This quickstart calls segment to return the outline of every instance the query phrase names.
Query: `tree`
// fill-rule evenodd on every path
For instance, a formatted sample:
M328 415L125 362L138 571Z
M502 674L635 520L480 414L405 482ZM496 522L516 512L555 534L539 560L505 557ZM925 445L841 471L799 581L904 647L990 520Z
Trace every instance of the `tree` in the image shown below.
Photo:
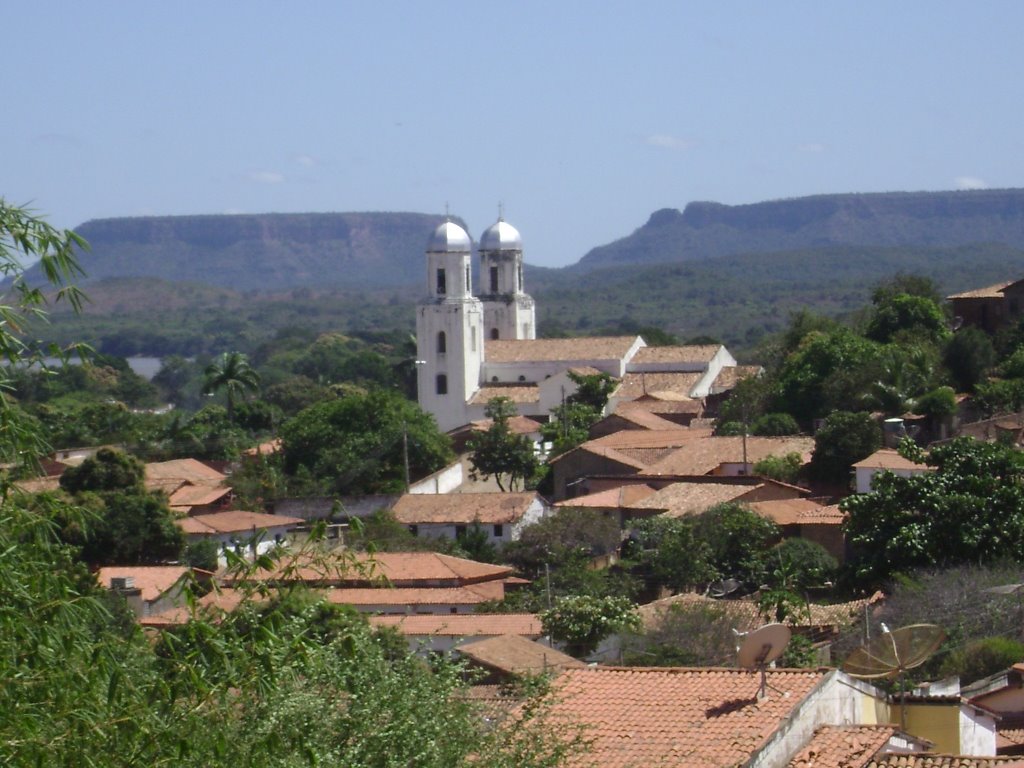
M513 491L534 476L539 468L539 462L534 451L532 443L527 436L513 433L509 425L509 419L516 414L515 406L509 398L499 397L489 401L484 413L492 422L485 432L475 435L466 444L471 453L471 477L487 479L493 477L501 491L506 491L502 478L507 476L508 490Z
M432 417L394 391L378 389L364 394L356 394L317 404L303 410L281 427L285 473L294 479L304 475L313 481L314 491L345 494L401 492L405 487L405 445L407 449L410 477L422 477L442 468L453 456L449 439L439 431Z
M203 394L212 394L224 390L227 400L228 421L233 421L235 401L247 391L258 391L260 378L258 373L251 367L246 354L236 352L225 352L207 366L204 372Z
M869 456L882 445L882 437L879 425L866 413L855 413L839 411L828 416L815 436L815 446L808 469L812 476L823 482L849 485L851 465Z
M565 643L567 652L582 659L593 654L602 640L615 632L626 631L637 631L640 627L640 620L634 604L627 599L620 597L569 596L559 600L553 608L543 612L540 616L544 632L557 641Z
M972 326L967 326L956 332L945 346L943 357L943 362L957 390L963 392L972 392L979 383L983 381L988 371L995 363L995 353L991 339L984 331Z
M792 484L798 480L800 472L803 466L803 458L798 452L791 452L783 456L768 456L754 464L753 473L758 476Z
M941 307L935 300L923 296L900 293L877 300L865 334L868 338L881 343L888 343L899 337L907 339L924 340L935 343L944 341L950 334L946 318Z
M934 471L906 478L885 472L875 477L872 493L850 496L842 502L842 510L849 515L844 529L855 555L852 566L858 579L876 585L896 573L924 567L948 567L964 563L985 563L1001 557L1024 563L1024 453L1008 446L960 438L932 449L927 461Z
M108 448L101 448L94 456L86 458L80 465L67 468L61 476L59 485L66 491L73 494L88 491L98 492L113 491L142 491L145 472L143 464L136 458L123 452Z
M758 418L753 424L752 433L758 436L783 436L799 434L800 430L796 420L787 413L768 413Z
M659 588L666 587L676 593L699 584L705 584L715 578L715 571L710 562L711 554L709 545L695 536L691 522L680 518L658 516L641 521L633 529L632 538L640 549L639 560L649 571L649 586Z
M695 540L707 548L709 562L717 578L733 578L745 584L748 589L755 589L763 583L767 573L765 555L771 545L778 541L780 534L778 528L773 522L761 517L743 505L735 503L724 503L713 506L703 513L694 517L692 522Z

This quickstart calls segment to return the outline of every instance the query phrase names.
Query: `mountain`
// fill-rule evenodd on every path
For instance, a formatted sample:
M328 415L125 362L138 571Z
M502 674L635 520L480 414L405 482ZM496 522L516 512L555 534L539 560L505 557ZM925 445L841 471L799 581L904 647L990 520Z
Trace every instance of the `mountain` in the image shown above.
M628 236L589 251L574 268L580 271L615 265L694 261L729 255L802 250L843 246L896 247L953 247L970 244L989 243L1024 248L1024 189L824 195L733 206L710 202L692 202L682 212L668 208L653 212L646 224Z
M302 287L372 288L405 285L420 278L423 271L423 252L430 233L446 217L416 213L313 213L305 214L213 215L118 218L87 221L75 230L90 243L91 250L80 255L88 282L108 278L151 277L175 281L197 282L243 291L274 291Z

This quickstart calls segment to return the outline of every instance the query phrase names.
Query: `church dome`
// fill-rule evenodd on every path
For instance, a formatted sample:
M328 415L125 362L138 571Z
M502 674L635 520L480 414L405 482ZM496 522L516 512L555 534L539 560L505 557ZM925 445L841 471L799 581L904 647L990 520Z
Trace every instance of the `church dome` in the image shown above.
M500 218L499 220L485 231L481 238L479 246L480 251L505 250L522 250L522 242L520 234L517 229Z
M451 221L447 221L437 227L431 237L427 248L427 252L470 252L472 248L472 242L468 234L463 228Z

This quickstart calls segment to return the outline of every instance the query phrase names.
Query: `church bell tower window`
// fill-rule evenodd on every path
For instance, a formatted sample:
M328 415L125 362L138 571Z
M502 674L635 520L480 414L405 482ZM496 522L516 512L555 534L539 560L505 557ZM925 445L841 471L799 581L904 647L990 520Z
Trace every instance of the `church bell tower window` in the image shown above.
M494 294L498 292L499 272L498 267L494 266L490 266L490 293Z
M446 294L446 270L442 268L437 270L437 276L436 280L437 292L440 296Z

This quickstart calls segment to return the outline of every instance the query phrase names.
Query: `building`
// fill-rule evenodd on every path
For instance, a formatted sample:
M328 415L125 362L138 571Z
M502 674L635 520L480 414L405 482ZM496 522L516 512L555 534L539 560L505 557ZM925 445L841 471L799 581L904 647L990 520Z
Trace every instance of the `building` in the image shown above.
M406 494L399 499L391 509L396 521L408 527L414 535L424 537L458 539L474 526L480 526L490 543L499 546L518 539L523 527L539 521L546 512L546 504L535 491L502 493Z

